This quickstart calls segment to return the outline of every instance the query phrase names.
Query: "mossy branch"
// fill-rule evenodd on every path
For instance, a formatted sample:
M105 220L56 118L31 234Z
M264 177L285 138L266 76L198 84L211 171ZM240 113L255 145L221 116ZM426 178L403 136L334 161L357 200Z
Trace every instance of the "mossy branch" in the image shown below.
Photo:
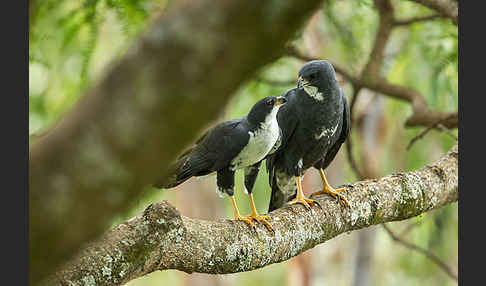
M361 181L348 185L348 197L352 204L352 208L345 208L327 196L316 196L323 208L314 207L311 212L299 205L278 209L270 213L275 232L270 232L262 225L257 226L257 230L251 230L245 223L226 220L208 221L188 218L181 215L178 210L167 202L163 201L149 205L142 214L123 223L108 232L98 241L90 245L52 278L57 284L68 285L119 285L157 270L176 269L189 273L195 272L217 274L232 273L252 270L287 260L340 234L382 223L407 219L454 202L458 201L458 148L457 143L449 152L436 162L414 171L392 174L378 179Z

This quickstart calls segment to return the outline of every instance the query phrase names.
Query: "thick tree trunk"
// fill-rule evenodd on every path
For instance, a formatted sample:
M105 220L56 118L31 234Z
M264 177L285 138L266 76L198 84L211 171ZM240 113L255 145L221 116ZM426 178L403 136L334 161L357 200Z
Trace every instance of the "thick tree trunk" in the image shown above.
M261 67L284 54L283 48L308 16L319 6L321 0L301 1L268 0L264 1L206 0L202 1L183 1L156 20L121 60L112 65L106 76L87 92L57 126L41 137L29 149L29 202L30 280L32 284L38 283L77 251L83 243L96 237L105 231L113 216L121 212L149 185L164 173L169 162L192 141L209 122L215 119L237 87Z
M181 216L178 210L165 201L150 205L142 214L119 225L104 235L102 239L90 245L53 277L51 283L57 282L66 285L118 285L157 270L176 269L189 273L195 272L219 274L247 271L284 261L302 252L343 233L390 221L403 220L457 201L458 197L458 148L456 144L449 152L436 162L414 171L392 174L382 178L357 182L348 186L348 198L352 204L352 208L345 208L327 196L319 196L315 198L322 204L322 210L315 206L310 212L300 205L280 208L270 213L275 231L270 233L263 225L258 225L256 231L250 229L245 223L225 220L215 222L193 219Z

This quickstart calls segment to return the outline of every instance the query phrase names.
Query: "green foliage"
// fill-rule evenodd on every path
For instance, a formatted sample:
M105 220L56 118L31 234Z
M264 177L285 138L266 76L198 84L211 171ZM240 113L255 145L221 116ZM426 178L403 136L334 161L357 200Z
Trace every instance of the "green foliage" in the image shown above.
M84 91L101 79L110 62L119 58L140 34L155 14L169 4L166 0L99 0L65 1L42 0L36 7L30 24L29 41L29 135L38 134L54 124L77 100ZM415 89L423 94L431 108L443 111L457 111L458 87L458 57L457 28L449 20L439 19L394 29L385 53L384 75L390 82ZM378 23L378 15L372 0L347 1L327 0L315 26L318 35L311 35L318 44L312 47L312 55L335 62L357 76L368 60ZM404 128L404 123L412 111L409 103L387 98L384 105L385 134L379 149L383 153L380 174L419 168L436 159L453 145L455 141L450 135L432 130L408 151L404 150L410 140L421 132L424 128ZM452 282L440 270L421 254L402 249L390 242L386 245L379 244L379 248L375 253L376 261L384 262L375 271L376 285L445 285ZM267 96L278 95L295 86L297 72L303 62L293 58L283 57L260 71L253 79L238 89L221 120L243 116L258 99ZM453 205L413 220L420 220L420 225L409 234L410 241L431 250L452 265L457 264L457 206ZM284 283L288 265L283 263L252 272L231 275L235 285L275 285ZM331 284L343 284L343 276L351 277L352 263L339 258L339 251L346 257L352 257L353 245L346 241L347 248L332 253L327 243L315 248L328 253L317 258L329 264L337 262L345 273L328 272L319 278ZM123 216L113 220L114 225L140 213L149 203L163 199L175 200L174 192L148 188L144 193ZM258 211L266 212L270 195L267 173L263 164L255 186L254 195ZM347 162L345 148L341 148L337 158L329 167L339 174L330 180L341 184L357 179ZM393 1L396 18L403 19L431 14L430 10L410 1ZM132 281L129 285L158 285L158 279L175 284L183 281L179 272L165 271ZM242 171L236 174L236 196L241 213L247 214L250 210L248 198L243 192ZM359 165L364 148L360 137L353 131L353 150ZM215 196L225 213L224 218L232 218L232 208L226 199L221 200ZM300 48L307 49L304 32L293 42ZM351 102L351 87L346 83L342 86ZM346 240L340 236L338 244ZM388 263L391 256L395 263Z
M75 103L86 87L95 80L94 75L99 75L101 67L93 59L98 60L98 53L102 54L101 62L105 65L123 53L146 24L152 12L157 11L154 6L162 1L148 0L99 0L67 1L61 2L49 0L41 1L36 7L35 16L31 22L29 34L29 66L31 70L29 85L29 105L31 117L29 121L29 133L39 133L56 120Z

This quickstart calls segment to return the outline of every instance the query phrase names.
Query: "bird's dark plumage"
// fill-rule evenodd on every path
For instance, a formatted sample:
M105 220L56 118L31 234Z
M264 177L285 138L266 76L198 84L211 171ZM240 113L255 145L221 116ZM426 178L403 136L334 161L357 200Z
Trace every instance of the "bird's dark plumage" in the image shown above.
M166 180L155 185L160 188L172 188L184 182L192 177L204 176L222 169L229 166L231 161L243 148L248 141L250 136L247 131L249 124L243 118L226 121L208 130L196 141L195 145L178 157L176 161L169 168L171 176ZM227 143L231 141L231 145Z
M276 118L277 112L281 105L287 101L284 97L272 97L261 98L252 108L248 114L240 118L226 121L217 125L210 129L199 138L194 146L182 154L169 168L169 175L153 186L160 188L172 188L184 182L192 177L204 176L216 172L218 190L229 195L233 200L234 186L234 175L236 170L244 167L245 173L256 177L259 164L272 149L280 136L280 132ZM238 213L235 205L235 216L240 217Z
M313 166L318 169L324 169L329 165L348 136L350 128L350 115L346 97L338 85L332 65L326 61L312 61L305 64L300 70L298 87L290 90L285 94L289 102L278 111L277 119L282 132L281 145L277 151L267 156L266 164L269 175L269 180L272 191L269 207L269 211L277 209L296 196L297 184L295 178L302 176L307 169Z

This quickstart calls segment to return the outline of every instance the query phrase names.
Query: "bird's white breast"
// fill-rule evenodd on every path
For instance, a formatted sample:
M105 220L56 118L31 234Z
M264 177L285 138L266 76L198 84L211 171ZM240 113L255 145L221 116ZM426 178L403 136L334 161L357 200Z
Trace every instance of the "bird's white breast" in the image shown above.
M276 118L276 111L269 114L267 120L261 123L259 127L253 132L248 132L250 137L248 143L236 157L231 161L232 169L234 170L246 167L254 164L263 159L270 151L277 141L279 137L279 127Z

